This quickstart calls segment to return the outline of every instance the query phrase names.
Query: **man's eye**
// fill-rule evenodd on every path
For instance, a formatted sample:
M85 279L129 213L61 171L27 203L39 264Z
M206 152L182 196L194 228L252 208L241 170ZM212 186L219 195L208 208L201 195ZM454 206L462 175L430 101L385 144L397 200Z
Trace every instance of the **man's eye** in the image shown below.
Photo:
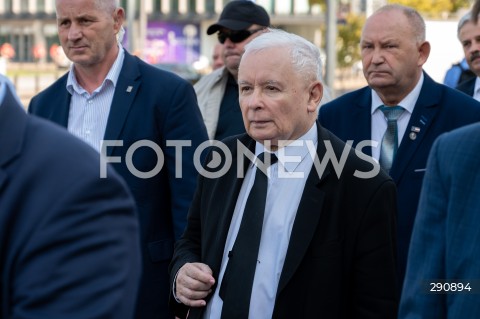
M269 91L278 91L278 89L274 86L268 86L265 88Z

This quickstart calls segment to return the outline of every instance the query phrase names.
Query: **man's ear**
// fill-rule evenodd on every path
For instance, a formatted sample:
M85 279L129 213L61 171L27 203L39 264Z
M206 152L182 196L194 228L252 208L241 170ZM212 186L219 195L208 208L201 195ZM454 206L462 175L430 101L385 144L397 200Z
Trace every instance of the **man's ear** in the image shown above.
M419 54L418 66L423 66L423 65L427 60L429 56L431 48L430 44L428 41L424 41L418 48Z
M123 8L120 7L115 9L113 17L114 19L114 28L116 32L117 34L118 32L122 26L125 19L125 12Z
M316 111L321 100L323 96L323 85L318 81L314 81L309 87L309 92L308 111L311 112L316 112Z

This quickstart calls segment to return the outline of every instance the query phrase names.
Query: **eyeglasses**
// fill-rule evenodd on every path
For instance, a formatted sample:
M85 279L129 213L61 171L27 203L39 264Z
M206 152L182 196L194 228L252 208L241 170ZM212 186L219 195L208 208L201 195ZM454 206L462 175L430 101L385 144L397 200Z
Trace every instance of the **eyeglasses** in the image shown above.
M224 44L227 38L228 38L234 43L239 43L243 41L249 37L253 34L260 31L264 30L264 28L260 28L262 29L246 30L235 31L225 32L218 32L217 37L218 35L218 39L221 44Z

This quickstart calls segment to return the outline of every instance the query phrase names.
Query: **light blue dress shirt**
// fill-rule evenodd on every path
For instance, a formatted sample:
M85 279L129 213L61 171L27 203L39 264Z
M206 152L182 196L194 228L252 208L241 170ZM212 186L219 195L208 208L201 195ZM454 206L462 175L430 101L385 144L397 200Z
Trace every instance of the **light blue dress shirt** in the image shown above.
M102 84L90 94L78 83L75 74L74 64L71 68L68 76L66 88L71 95L72 95L68 120L68 131L75 135L100 152L102 140L103 140L112 103L116 85L123 65L124 55L124 49L119 44L119 52L115 61L108 73Z

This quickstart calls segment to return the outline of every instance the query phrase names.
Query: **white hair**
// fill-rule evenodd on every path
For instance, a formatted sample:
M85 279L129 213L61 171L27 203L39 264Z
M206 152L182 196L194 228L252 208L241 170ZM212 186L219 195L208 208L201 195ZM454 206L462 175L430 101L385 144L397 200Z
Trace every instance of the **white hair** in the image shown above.
M113 12L114 10L120 6L120 4L119 0L95 0L96 6L98 9L109 13Z
M410 7L402 5L396 4L387 4L377 10L372 16L378 14L376 13L381 13L391 11L399 11L403 13L406 17L409 23L411 29L415 37L418 44L420 44L426 41L426 27L425 22L423 18L418 11Z
M291 61L293 68L306 82L319 80L324 86L324 90L321 105L331 100L330 91L323 83L323 66L321 58L321 54L319 48L312 43L301 37L295 34L278 29L268 28L267 31L255 38L245 46L245 55L253 52L257 52L274 47L283 48L287 48L290 53Z
M467 22L472 22L470 23L476 24L476 23L472 18L472 12L468 12L459 20L457 28L457 36L460 41L460 32L461 30Z

